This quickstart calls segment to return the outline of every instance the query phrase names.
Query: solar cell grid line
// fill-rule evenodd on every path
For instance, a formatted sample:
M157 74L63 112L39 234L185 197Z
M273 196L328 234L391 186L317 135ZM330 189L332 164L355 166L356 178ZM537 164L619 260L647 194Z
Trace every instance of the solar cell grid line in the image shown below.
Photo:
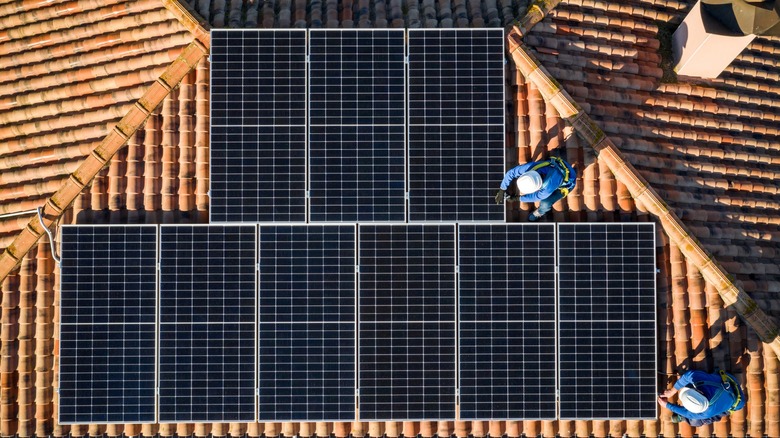
M594 224L580 223L576 224L558 224L559 295L558 300L560 419L657 419L656 344L655 223L616 223Z
M459 331L459 368L460 420L523 420L556 419L556 414L555 249L555 224L458 224Z
M307 225L259 226L259 421L352 421L355 417L355 316L356 273L355 225Z
M309 98L309 121L310 217L311 221L350 222L405 221L405 33L403 29L311 29L310 33Z
M504 174L504 132L505 128L504 107L504 35L502 29L409 29L408 98L408 135L409 221L500 221L504 219L504 206L494 204L492 196Z
M247 222L306 222L306 29L273 30L269 29L214 29L211 34L210 119L211 126L210 137L210 219L212 223Z
M256 273L256 225L162 225L160 231L159 422L250 422L256 420L256 330L257 326Z
M403 225L399 224L371 225L360 224L358 230L358 304L358 378L360 419L366 421L401 420L453 420L455 416L456 367L455 260L455 230L453 224Z
M155 423L156 344L157 256L157 227L153 225L111 226L65 225L61 228L60 303L59 424Z

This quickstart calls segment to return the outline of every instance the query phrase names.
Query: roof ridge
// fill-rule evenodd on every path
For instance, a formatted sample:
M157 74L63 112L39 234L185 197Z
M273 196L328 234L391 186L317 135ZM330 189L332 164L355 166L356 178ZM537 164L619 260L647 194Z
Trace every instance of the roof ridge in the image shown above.
M597 152L600 162L606 164L617 180L627 187L636 201L641 203L645 209L657 217L670 240L676 244L687 259L697 267L706 281L714 286L725 304L733 307L736 311L779 356L780 354L780 333L776 324L761 310L753 299L734 280L707 249L702 246L683 222L623 155L618 148L525 47L521 40L522 34L518 28L511 30L507 36L510 54L518 70L539 89L546 101L550 102L558 111L563 119L573 126L576 132Z
M194 35L196 39L202 43L206 48L210 47L210 24L188 4L178 0L161 0L164 7L170 11L182 25Z
M182 52L136 102L128 112L84 161L69 177L59 190L46 201L43 207L43 225L39 222L38 217L34 217L0 256L0 281L4 280L22 260L45 232L43 226L50 227L59 219L67 208L119 150L141 126L148 117L163 100L181 81L186 74L197 66L199 60L208 53L208 48L195 39Z

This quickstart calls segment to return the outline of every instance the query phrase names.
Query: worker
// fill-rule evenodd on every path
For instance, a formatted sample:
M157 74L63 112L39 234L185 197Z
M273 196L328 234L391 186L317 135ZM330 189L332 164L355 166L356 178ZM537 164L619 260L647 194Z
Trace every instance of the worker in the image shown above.
M695 427L716 422L728 415L743 408L747 399L739 384L733 376L723 371L716 374L712 374L697 370L695 371L688 371L681 376L671 389L667 390L660 394L657 400L660 406L669 409L673 413L672 422L677 423L684 421ZM682 406L667 400L679 391L678 399Z
M538 209L529 214L528 221L536 221L550 211L555 203L566 196L574 187L576 183L576 173L573 167L563 159L554 156L547 160L531 162L514 167L506 173L495 198L496 204L501 204L505 199L518 200L524 202L540 202ZM507 195L507 190L515 193Z

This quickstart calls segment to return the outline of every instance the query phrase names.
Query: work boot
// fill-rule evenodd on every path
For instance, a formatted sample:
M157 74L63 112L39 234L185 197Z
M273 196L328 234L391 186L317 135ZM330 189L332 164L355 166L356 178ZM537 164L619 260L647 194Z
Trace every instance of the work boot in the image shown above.
M530 213L527 220L530 222L535 222L539 220L542 216L539 216L535 213L537 213L536 209L534 212Z

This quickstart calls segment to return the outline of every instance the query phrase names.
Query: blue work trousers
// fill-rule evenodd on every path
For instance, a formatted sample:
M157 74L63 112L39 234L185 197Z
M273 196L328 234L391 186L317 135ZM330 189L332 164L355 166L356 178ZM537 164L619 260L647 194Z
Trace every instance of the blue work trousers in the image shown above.
M564 195L560 188L555 191L547 198L540 201L540 205L536 211L536 216L541 217L550 211L555 203L560 200L564 197Z

